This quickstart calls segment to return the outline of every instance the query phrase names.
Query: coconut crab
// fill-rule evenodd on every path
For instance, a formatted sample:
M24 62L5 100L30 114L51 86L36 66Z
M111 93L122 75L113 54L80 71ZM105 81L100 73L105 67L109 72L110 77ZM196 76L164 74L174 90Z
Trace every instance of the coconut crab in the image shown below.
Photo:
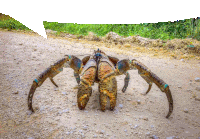
M142 78L149 84L149 86L145 94L147 94L151 89L153 82L159 87L161 91L165 93L167 97L169 105L169 111L166 117L167 118L170 116L173 110L173 101L172 97L171 92L168 85L148 68L140 62L134 59L132 60L126 59L120 60L117 58L106 55L104 52L98 49L91 55L85 57L81 60L75 56L71 55L65 55L65 57L49 67L34 80L29 93L28 98L28 106L30 111L34 112L32 105L32 99L36 88L41 86L44 81L49 78L52 83L57 87L59 86L54 82L53 77L60 73L64 67L71 67L74 71L74 75L78 84L77 102L80 110L84 110L86 106L92 93L92 86L95 82L99 83L100 101L100 106L102 111L104 111L107 103L107 96L110 101L110 109L112 110L115 108L117 96L117 82L115 76L125 74L126 76L124 80L124 86L121 92L125 92L128 86L129 81L130 77L129 73L126 71L133 69L137 69Z

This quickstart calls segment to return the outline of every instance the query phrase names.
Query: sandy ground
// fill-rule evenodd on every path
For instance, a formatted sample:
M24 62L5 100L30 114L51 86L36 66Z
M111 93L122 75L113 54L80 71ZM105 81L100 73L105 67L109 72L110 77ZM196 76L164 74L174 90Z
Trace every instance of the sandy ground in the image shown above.
M120 139L124 138L139 139L139 138L146 139L150 138L171 139L175 138L186 139L193 139L200 138L200 82L195 81L195 78L200 77L200 60L195 60L183 61L166 58L152 58L145 54L139 54L136 52L127 52L127 54L118 54L115 50L104 47L96 46L93 44L83 44L78 41L71 41L60 39L52 39L54 38L45 39L40 36L0 31L0 128L0 138L20 139L25 138L31 139L44 138L53 138L58 139L71 138L75 139L80 138L97 138ZM77 84L73 75L73 70L66 68L54 78L55 82L59 85L59 90L55 88L48 78L41 87L37 88L33 100L33 107L37 111L30 115L27 104L28 93L33 80L50 65L60 59L66 54L77 55L90 54L98 47L109 55L117 57L120 59L131 58L135 58L147 66L170 86L174 102L174 110L169 119L164 118L168 112L168 102L165 94L154 84L148 95L144 96L140 94L148 88L148 84L141 78L136 70L129 71L131 77L129 86L124 94L121 90L124 84L124 75L117 77L118 85L118 93L117 106L113 112L108 109L104 112L100 111L99 101L98 84L93 85L93 93L85 110L79 110L77 106L76 97L77 89L73 89ZM78 56L80 59L84 56Z

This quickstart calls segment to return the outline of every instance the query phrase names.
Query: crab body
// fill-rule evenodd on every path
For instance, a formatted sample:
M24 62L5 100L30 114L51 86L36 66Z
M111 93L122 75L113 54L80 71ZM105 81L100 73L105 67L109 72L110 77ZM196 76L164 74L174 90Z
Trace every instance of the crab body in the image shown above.
M115 68L113 64L105 54L103 53L96 52L95 54L91 56L87 63L81 72L80 77L80 86L79 84L77 99L78 105L80 109L84 109L88 101L92 91L91 85L95 84L94 83L94 82L99 83L100 101L101 110L104 111L105 111L105 107L107 103L107 96L110 100L110 109L113 110L116 104L117 92L117 82L115 78Z
M168 99L169 105L169 111L166 117L167 118L170 116L173 110L173 101L171 93L168 85L149 69L144 65L135 59L131 60L127 59L121 60L121 61L117 58L106 55L105 53L98 49L92 55L84 57L82 60L74 56L67 55L62 59L57 62L53 65L48 68L34 80L28 96L28 106L31 111L34 111L32 107L32 101L33 95L37 87L41 86L44 81L49 77L52 83L57 87L59 86L54 82L53 77L62 71L64 67L71 67L74 71L74 75L78 84L77 100L78 106L80 110L85 109L86 106L92 93L92 86L95 82L99 84L99 91L100 95L99 95L101 110L104 111L107 103L107 97L110 101L110 109L112 110L116 107L117 93L117 85L116 76L120 75L125 74L126 76L124 80L124 86L121 92L125 92L128 86L129 81L130 77L128 70L134 69L138 69L138 72L145 81L149 84L149 88L146 92L146 95L150 90L153 82L159 87L162 92L165 92Z

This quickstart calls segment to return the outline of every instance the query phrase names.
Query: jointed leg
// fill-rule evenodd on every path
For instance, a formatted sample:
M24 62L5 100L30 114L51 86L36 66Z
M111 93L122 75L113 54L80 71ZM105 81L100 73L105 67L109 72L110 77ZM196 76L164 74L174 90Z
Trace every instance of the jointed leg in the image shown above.
M144 92L146 93L142 95L146 95L151 89L152 85L153 82L148 78L150 77L146 77L148 76L144 74L146 73L142 73L138 71L138 72L143 79L149 84L149 86L146 92Z
M49 78L53 84L57 87L59 86L54 82L53 78L49 77L51 78Z
M139 73L142 77L143 78L146 80L149 85L149 87L147 91L146 90L146 94L150 91L152 84L153 83L154 83L159 87L162 92L165 92L166 95L168 100L169 106L169 111L166 117L167 119L170 116L173 110L173 101L172 97L171 92L169 89L169 86L161 79L155 74L148 69L148 67L147 67L140 62L136 61L137 60L132 60L131 63L133 67L137 68Z
M54 64L49 67L43 72L34 80L28 95L28 103L29 111L30 109L33 113L34 111L32 107L32 99L35 91L37 87L40 87L47 78L50 78L51 82L57 87L59 86L54 82L53 77L60 73L63 69L64 66L67 66L73 68L76 72L80 69L79 65L81 65L80 61L81 62L78 58L74 56L70 56L66 55L65 58L62 59L58 61Z
M118 62L116 66L116 74L119 75L123 74L128 70L134 69L138 69L138 72L141 76L149 85L149 87L147 91L146 90L146 95L149 92L152 86L152 83L154 83L159 87L162 92L166 92L165 93L168 99L169 107L169 111L167 116L165 117L168 118L170 116L173 110L173 101L172 97L171 92L169 89L169 87L166 83L150 70L150 69L140 62L134 59L132 60L125 59Z
M124 80L124 86L122 90L123 94L125 92L128 86L130 78L130 76L128 72L126 72L125 76L126 74L126 76Z
M36 82L34 80L33 83L29 92L28 97L28 105L29 111L30 109L33 113L34 111L32 107L32 99L35 91L38 86Z
M78 73L74 72L74 77L75 77L78 84L80 83L80 77Z

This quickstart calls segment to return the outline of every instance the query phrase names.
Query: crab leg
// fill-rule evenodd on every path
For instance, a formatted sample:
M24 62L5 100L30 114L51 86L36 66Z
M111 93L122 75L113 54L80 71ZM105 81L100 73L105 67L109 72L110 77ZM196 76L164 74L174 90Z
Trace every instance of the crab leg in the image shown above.
M78 73L74 72L74 77L75 77L78 84L80 83L80 77Z
M149 68L144 65L140 62L134 59L132 60L125 59L120 61L117 64L116 74L119 75L123 74L128 70L134 69L138 69L138 72L141 76L149 85L147 92L146 90L146 95L149 92L152 86L152 83L154 83L159 87L162 92L165 92L166 95L168 100L169 106L169 111L166 117L167 119L170 116L173 110L173 101L170 89L169 88L168 84L167 84L155 74L152 72L151 72Z
M173 101L170 89L169 88L168 84L167 84L155 74L152 72L144 65L140 62L135 60L134 58L131 62L131 64L133 67L138 69L138 72L141 76L149 85L149 87L147 91L146 90L146 94L150 91L152 84L153 83L154 83L159 87L162 92L165 92L166 95L168 100L169 106L169 111L166 117L167 119L170 116L173 110Z
M38 85L34 80L33 83L29 92L28 97L28 105L29 111L30 109L33 113L34 111L32 107L32 99L35 91L38 86Z
M63 67L69 67L73 68L76 73L78 73L78 72L81 67L81 60L77 58L74 56L66 55L65 58L62 59L58 61L53 65L52 65L49 67L36 78L33 82L33 83L29 92L28 99L28 103L29 111L30 109L33 113L34 111L32 107L32 99L35 91L37 87L40 87L47 78L50 78L51 82L57 87L59 86L54 82L53 77L60 73L62 70L63 72Z
M130 78L130 75L127 71L125 74L126 76L124 80L124 84L125 83L123 88L122 90L123 94L126 90L127 89Z

